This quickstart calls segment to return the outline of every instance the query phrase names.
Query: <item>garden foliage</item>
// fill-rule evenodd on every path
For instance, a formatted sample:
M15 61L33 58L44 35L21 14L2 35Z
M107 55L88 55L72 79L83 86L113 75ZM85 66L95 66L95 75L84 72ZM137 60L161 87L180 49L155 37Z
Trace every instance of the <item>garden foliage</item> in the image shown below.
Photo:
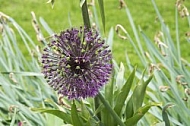
M190 105L189 98L190 92L189 79L190 73L189 69L190 63L181 57L179 29L178 17L183 16L187 19L188 27L190 27L190 17L187 10L181 1L177 1L176 5L175 20L175 36L171 36L170 29L164 21L154 0L152 2L160 24L160 31L154 37L147 35L141 28L136 26L128 8L123 1L122 6L126 11L126 15L134 34L133 38L122 25L118 24L115 28L117 34L113 34L115 29L111 28L107 37L105 43L109 45L109 49L114 53L112 48L114 40L112 36L117 35L128 42L130 42L136 53L142 66L134 65L132 59L130 59L127 53L123 55L126 60L127 67L122 62L118 65L117 61L113 58L111 62L113 67L112 74L108 83L101 88L95 98L91 97L83 99L84 98L69 99L61 95L57 95L57 92L53 91L44 78L44 76L41 72L42 51L50 39L44 38L39 26L43 26L51 38L54 33L42 17L37 21L33 12L33 25L36 31L38 39L41 43L36 45L27 33L17 24L15 20L5 14L0 12L0 74L0 125L27 125L31 126L36 125L44 126L61 125L88 126L114 126L118 125L122 126L143 125L154 125L158 126L163 125L167 126L172 125L187 126L190 122ZM80 4L85 25L89 27L92 22L99 24L96 9L94 9L94 19L89 19L85 4L87 4L85 0L81 0ZM98 1L103 29L100 33L105 31L105 23L104 5L103 0ZM27 59L23 53L23 47L28 53ZM48 1L54 5L54 0ZM189 40L187 32L187 45ZM97 24L96 28L101 29ZM21 41L18 41L18 36ZM97 6L93 5L94 8ZM123 32L121 36L121 31Z

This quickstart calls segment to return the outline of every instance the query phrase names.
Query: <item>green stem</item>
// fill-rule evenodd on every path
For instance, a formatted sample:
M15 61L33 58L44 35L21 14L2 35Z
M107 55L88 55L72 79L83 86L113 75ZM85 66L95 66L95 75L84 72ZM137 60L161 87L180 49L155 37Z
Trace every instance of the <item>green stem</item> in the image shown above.
M104 98L100 92L97 96L104 105L105 107L110 113L115 121L121 126L125 126L125 125L121 120L120 118L115 112Z
M88 12L87 1L85 0L85 1L82 6L82 13L84 24L87 28L88 28L92 27L90 25L90 21Z

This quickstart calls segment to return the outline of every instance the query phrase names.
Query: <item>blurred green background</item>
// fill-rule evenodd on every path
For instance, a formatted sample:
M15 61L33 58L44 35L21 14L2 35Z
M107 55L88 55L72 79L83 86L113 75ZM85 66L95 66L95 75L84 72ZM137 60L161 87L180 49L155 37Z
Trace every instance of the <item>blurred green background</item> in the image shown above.
M59 32L69 27L70 27L69 20L69 16L73 26L78 27L82 25L82 20L81 11L79 5L79 0L56 0L54 7L53 9L50 4L46 4L47 0L0 0L0 11L8 15L17 21L24 29L34 41L38 44L35 32L32 26L31 19L32 21L31 10L35 13L37 18L43 17L45 20L54 31L55 32ZM136 25L141 27L144 32L153 40L155 35L160 29L160 24L156 20L156 16L155 11L150 0L143 1L141 0L124 0L129 8L133 18ZM125 9L119 9L119 0L105 0L104 3L105 7L106 23L106 31L105 36L107 36L111 27L115 27L118 24L122 24L133 38L133 32L126 15ZM175 41L175 0L156 0L157 5L167 25L169 25L172 34ZM140 64L138 59L134 59L135 52L130 44L127 40L121 40L115 33L114 38L113 54L117 62L125 62L124 53L126 49L130 57L133 57L133 63L137 63ZM179 18L180 28L179 26L180 32L181 47L182 53L182 57L186 58L186 60L190 60L190 52L188 52L187 43L188 42L184 42L185 38L185 33L190 30L187 23L187 18ZM185 4L187 8L190 8L190 2L186 1ZM46 38L49 35L42 29L42 30ZM96 3L96 7L98 8L97 0ZM100 13L98 15L100 18ZM19 43L22 45L22 42Z

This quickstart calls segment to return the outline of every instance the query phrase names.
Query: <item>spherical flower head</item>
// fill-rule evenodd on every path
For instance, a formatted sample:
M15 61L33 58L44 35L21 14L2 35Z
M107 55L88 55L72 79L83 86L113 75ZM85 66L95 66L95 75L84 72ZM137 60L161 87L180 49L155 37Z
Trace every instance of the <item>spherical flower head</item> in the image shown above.
M54 90L58 90L58 94L66 96L70 99L77 99L91 97L95 97L98 93L100 88L108 82L112 69L111 60L112 58L111 51L105 43L105 41L101 39L97 31L92 29L88 29L85 27L80 27L80 29L73 28L62 32L58 35L53 35L52 39L44 50L42 56L42 71L48 83Z

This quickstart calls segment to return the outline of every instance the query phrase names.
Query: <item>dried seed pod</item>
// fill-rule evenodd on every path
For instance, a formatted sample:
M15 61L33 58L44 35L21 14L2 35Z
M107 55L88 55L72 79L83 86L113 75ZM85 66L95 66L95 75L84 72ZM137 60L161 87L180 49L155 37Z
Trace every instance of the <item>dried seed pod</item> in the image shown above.
M162 92L165 92L171 88L168 86L159 86L159 90Z
M14 74L15 73L11 73L10 72L9 77L14 83L18 83L18 82L15 77Z
M190 96L190 88L186 88L185 90L185 94L189 96Z
M120 30L126 34L127 34L127 32L123 26L119 24L118 23L115 27L115 30L119 37L122 39L126 40L128 38L125 36L120 34L119 30Z

